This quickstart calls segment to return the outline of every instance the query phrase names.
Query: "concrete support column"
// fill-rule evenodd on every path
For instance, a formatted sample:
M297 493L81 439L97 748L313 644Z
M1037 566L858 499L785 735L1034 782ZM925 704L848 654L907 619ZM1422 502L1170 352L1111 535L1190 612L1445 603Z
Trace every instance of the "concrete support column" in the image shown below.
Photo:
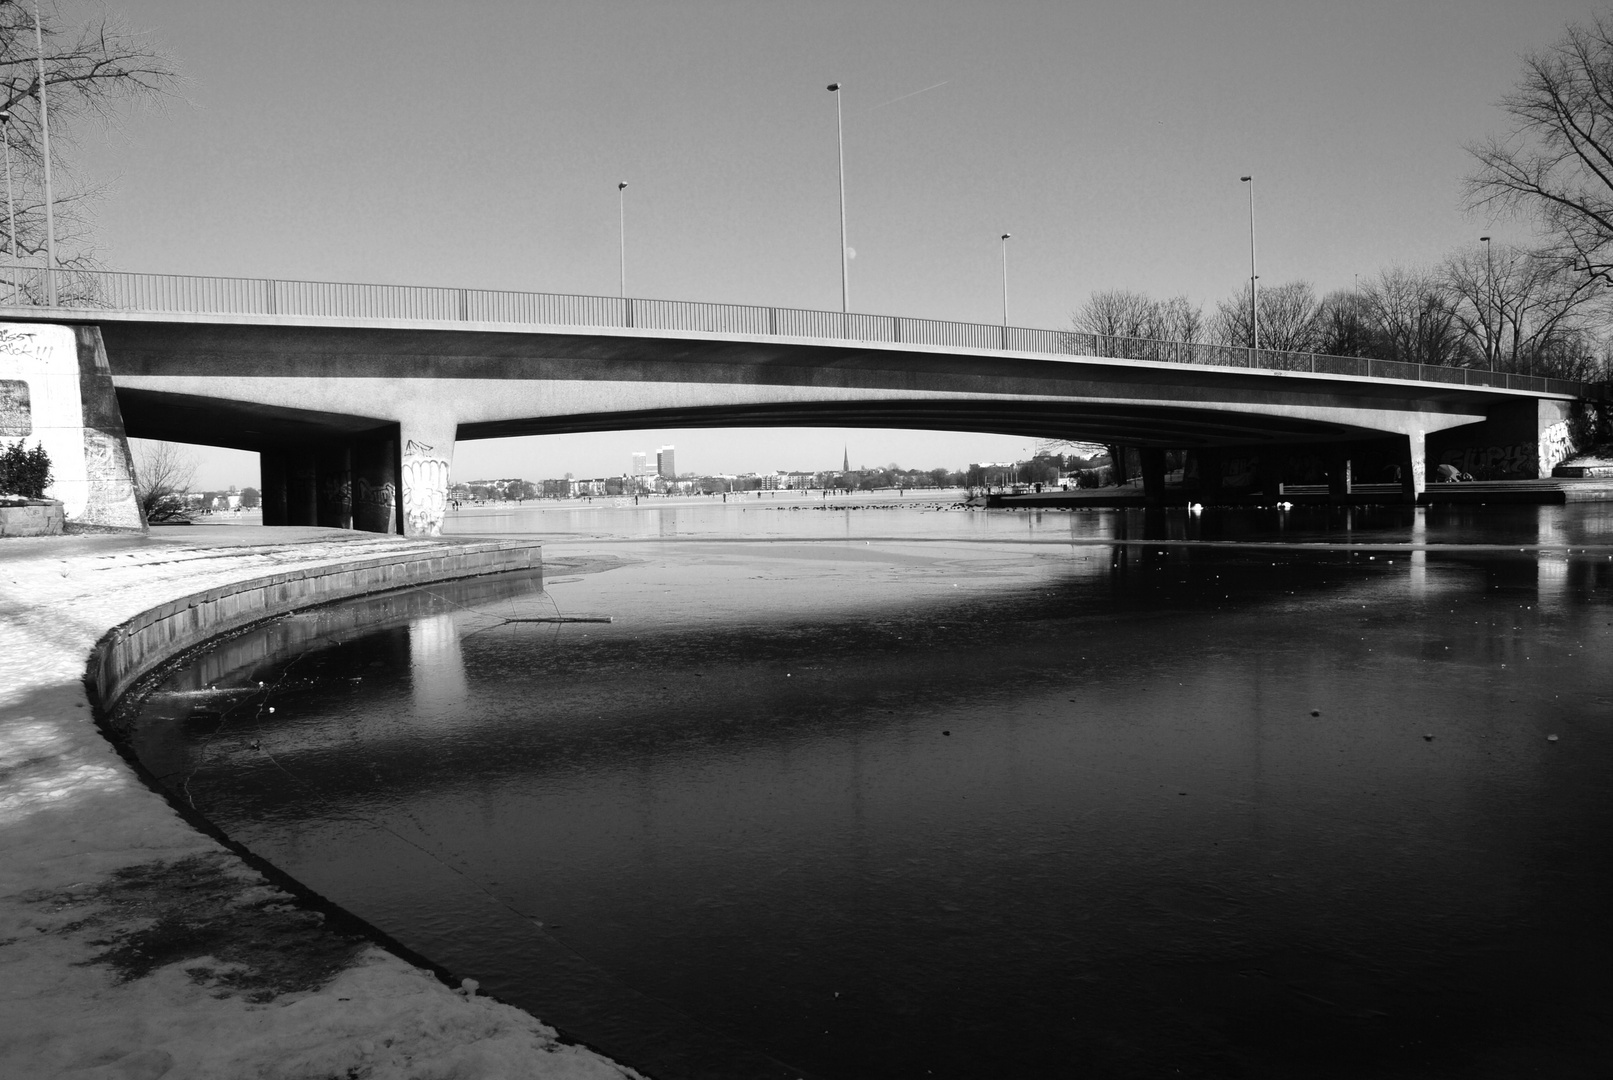
M400 422L401 461L400 465L403 531L408 536L439 536L447 507L449 475L458 420L443 416L423 416Z
M1112 472L1112 479L1116 485L1124 485L1127 479L1126 456L1126 446L1119 444L1109 444L1108 449L1111 458Z
M1284 493L1282 478L1282 457L1278 449L1273 447L1266 447L1261 450L1257 466L1257 471L1263 497L1273 502L1280 501Z
M353 447L353 527L358 530L382 533L396 533L399 528L399 512L397 470L398 447L395 438L389 437L361 438Z
M1400 469L1402 497L1406 501L1415 503L1427 487L1426 439L1424 430L1420 428L1406 433L1398 448L1398 464Z
M1197 451L1200 486L1200 501L1206 506L1218 504L1222 497L1222 483L1224 476L1224 458L1221 450L1217 448L1207 448Z
M287 524L287 463L285 454L278 450L262 450L260 454L260 495L262 510L262 525L267 526L279 526Z
M1347 447L1335 446L1330 449L1327 458L1328 488L1330 497L1348 497L1353 491L1352 464Z
M1166 455L1163 449L1148 447L1140 449L1141 468L1145 498L1148 503L1159 503L1163 501L1165 490L1165 475Z
M318 491L316 454L311 448L298 447L287 451L286 518L284 524L298 526L311 526L318 524Z
M352 529L352 496L351 451L345 443L332 443L319 448L316 455L317 491L316 514L317 524L323 527Z

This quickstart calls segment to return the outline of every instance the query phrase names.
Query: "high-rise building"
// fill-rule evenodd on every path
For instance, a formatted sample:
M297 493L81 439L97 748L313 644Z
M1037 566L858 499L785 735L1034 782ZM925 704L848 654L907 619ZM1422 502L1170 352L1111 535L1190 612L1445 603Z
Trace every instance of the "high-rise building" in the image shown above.
M632 455L632 475L636 477L646 475L650 472L647 462L648 457L647 452L634 452Z
M668 480L677 478L674 460L674 446L666 445L661 447L657 453L657 475Z

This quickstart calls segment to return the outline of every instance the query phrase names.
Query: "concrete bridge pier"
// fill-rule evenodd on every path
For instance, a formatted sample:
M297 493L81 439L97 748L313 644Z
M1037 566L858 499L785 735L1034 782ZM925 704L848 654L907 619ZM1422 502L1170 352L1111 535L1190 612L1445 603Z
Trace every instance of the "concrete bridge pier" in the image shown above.
M1152 505L1157 505L1163 502L1165 494L1166 453L1162 448L1145 447L1140 449L1140 460L1145 500Z
M260 494L262 521L265 526L279 526L287 524L287 490L286 463L284 454L264 450L259 452L260 470Z
M299 446L287 455L287 525L318 525L318 476L314 449Z
M458 424L456 418L440 414L424 413L403 420L399 426L399 440L401 447L400 483L402 531L407 536L440 536L447 507L449 476Z
M1353 490L1352 463L1351 448L1347 445L1336 445L1329 449L1326 462L1329 496L1332 501L1347 501Z
M1284 493L1283 473L1284 461L1280 454L1287 448L1279 447L1267 447L1260 452L1256 466L1256 472L1263 499L1273 503L1281 501Z
M318 449L314 454L317 483L316 508L316 523L323 527L349 529L353 528L352 495L352 453L349 445L342 443L328 443Z
M1212 506L1219 502L1222 496L1225 464L1222 450L1217 447L1207 447L1196 451L1200 484L1199 502L1206 506Z
M1423 429L1419 428L1408 432L1402 437L1397 448L1398 464L1400 469L1402 497L1406 502L1416 503L1419 497L1426 489L1428 474L1426 446L1426 435Z
M382 533L396 533L401 531L398 491L398 443L394 432L386 436L359 440L352 449L352 513L353 527L358 530Z

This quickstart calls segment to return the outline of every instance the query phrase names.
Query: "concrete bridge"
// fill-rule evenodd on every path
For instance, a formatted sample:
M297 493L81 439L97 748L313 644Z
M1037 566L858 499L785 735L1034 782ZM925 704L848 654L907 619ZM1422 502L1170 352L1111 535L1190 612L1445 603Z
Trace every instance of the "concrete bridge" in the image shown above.
M994 432L1137 447L1146 490L1161 491L1166 450L1187 451L1188 471L1210 499L1226 474L1254 469L1269 488L1300 460L1342 494L1355 473L1399 468L1403 498L1416 499L1433 464L1445 459L1533 479L1566 455L1570 409L1586 387L1557 380L1383 361L1104 337L1069 332L791 309L504 292L120 274L81 274L63 306L0 305L0 319L19 325L68 325L109 374L123 425L131 436L231 447L261 453L265 524L317 524L424 535L440 530L454 448L459 439L652 427L853 426Z

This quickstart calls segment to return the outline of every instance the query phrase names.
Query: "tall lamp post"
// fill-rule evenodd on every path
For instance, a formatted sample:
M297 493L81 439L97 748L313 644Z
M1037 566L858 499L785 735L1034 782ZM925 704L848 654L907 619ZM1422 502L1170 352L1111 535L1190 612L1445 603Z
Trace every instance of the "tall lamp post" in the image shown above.
M1493 260L1490 236L1480 236L1480 242L1484 244L1486 251L1487 275L1486 284L1488 316L1497 320L1489 336L1493 339L1487 343L1489 365L1492 372L1496 369L1497 357L1500 345L1499 309L1496 303L1493 276Z
M55 273L56 263L50 145L49 136L46 78L38 0L34 0L34 12L39 90L39 109L42 144L44 195L46 222L46 298L49 306L56 307L58 299Z
M1008 324L1008 275L1006 257L1006 241L1011 238L1011 233L1003 233L1001 237L1002 261L1002 321L1005 328Z
M1251 320L1253 348L1259 350L1258 305L1258 278L1256 256L1254 203L1254 185L1252 175L1241 176L1241 181L1249 184L1249 209L1251 265Z
M625 180L618 183L619 203L619 242L620 296L625 299L625 190L628 185Z
M835 94L837 122L837 137L839 172L840 236L840 249L842 268L842 312L847 313L849 308L848 259L846 217L844 161L843 124L840 91L842 85L837 82L827 85L828 91Z
M13 273L17 264L17 248L13 192L9 146L9 125L12 115L6 110L0 110L0 134L4 141L4 158L8 228L8 243Z

